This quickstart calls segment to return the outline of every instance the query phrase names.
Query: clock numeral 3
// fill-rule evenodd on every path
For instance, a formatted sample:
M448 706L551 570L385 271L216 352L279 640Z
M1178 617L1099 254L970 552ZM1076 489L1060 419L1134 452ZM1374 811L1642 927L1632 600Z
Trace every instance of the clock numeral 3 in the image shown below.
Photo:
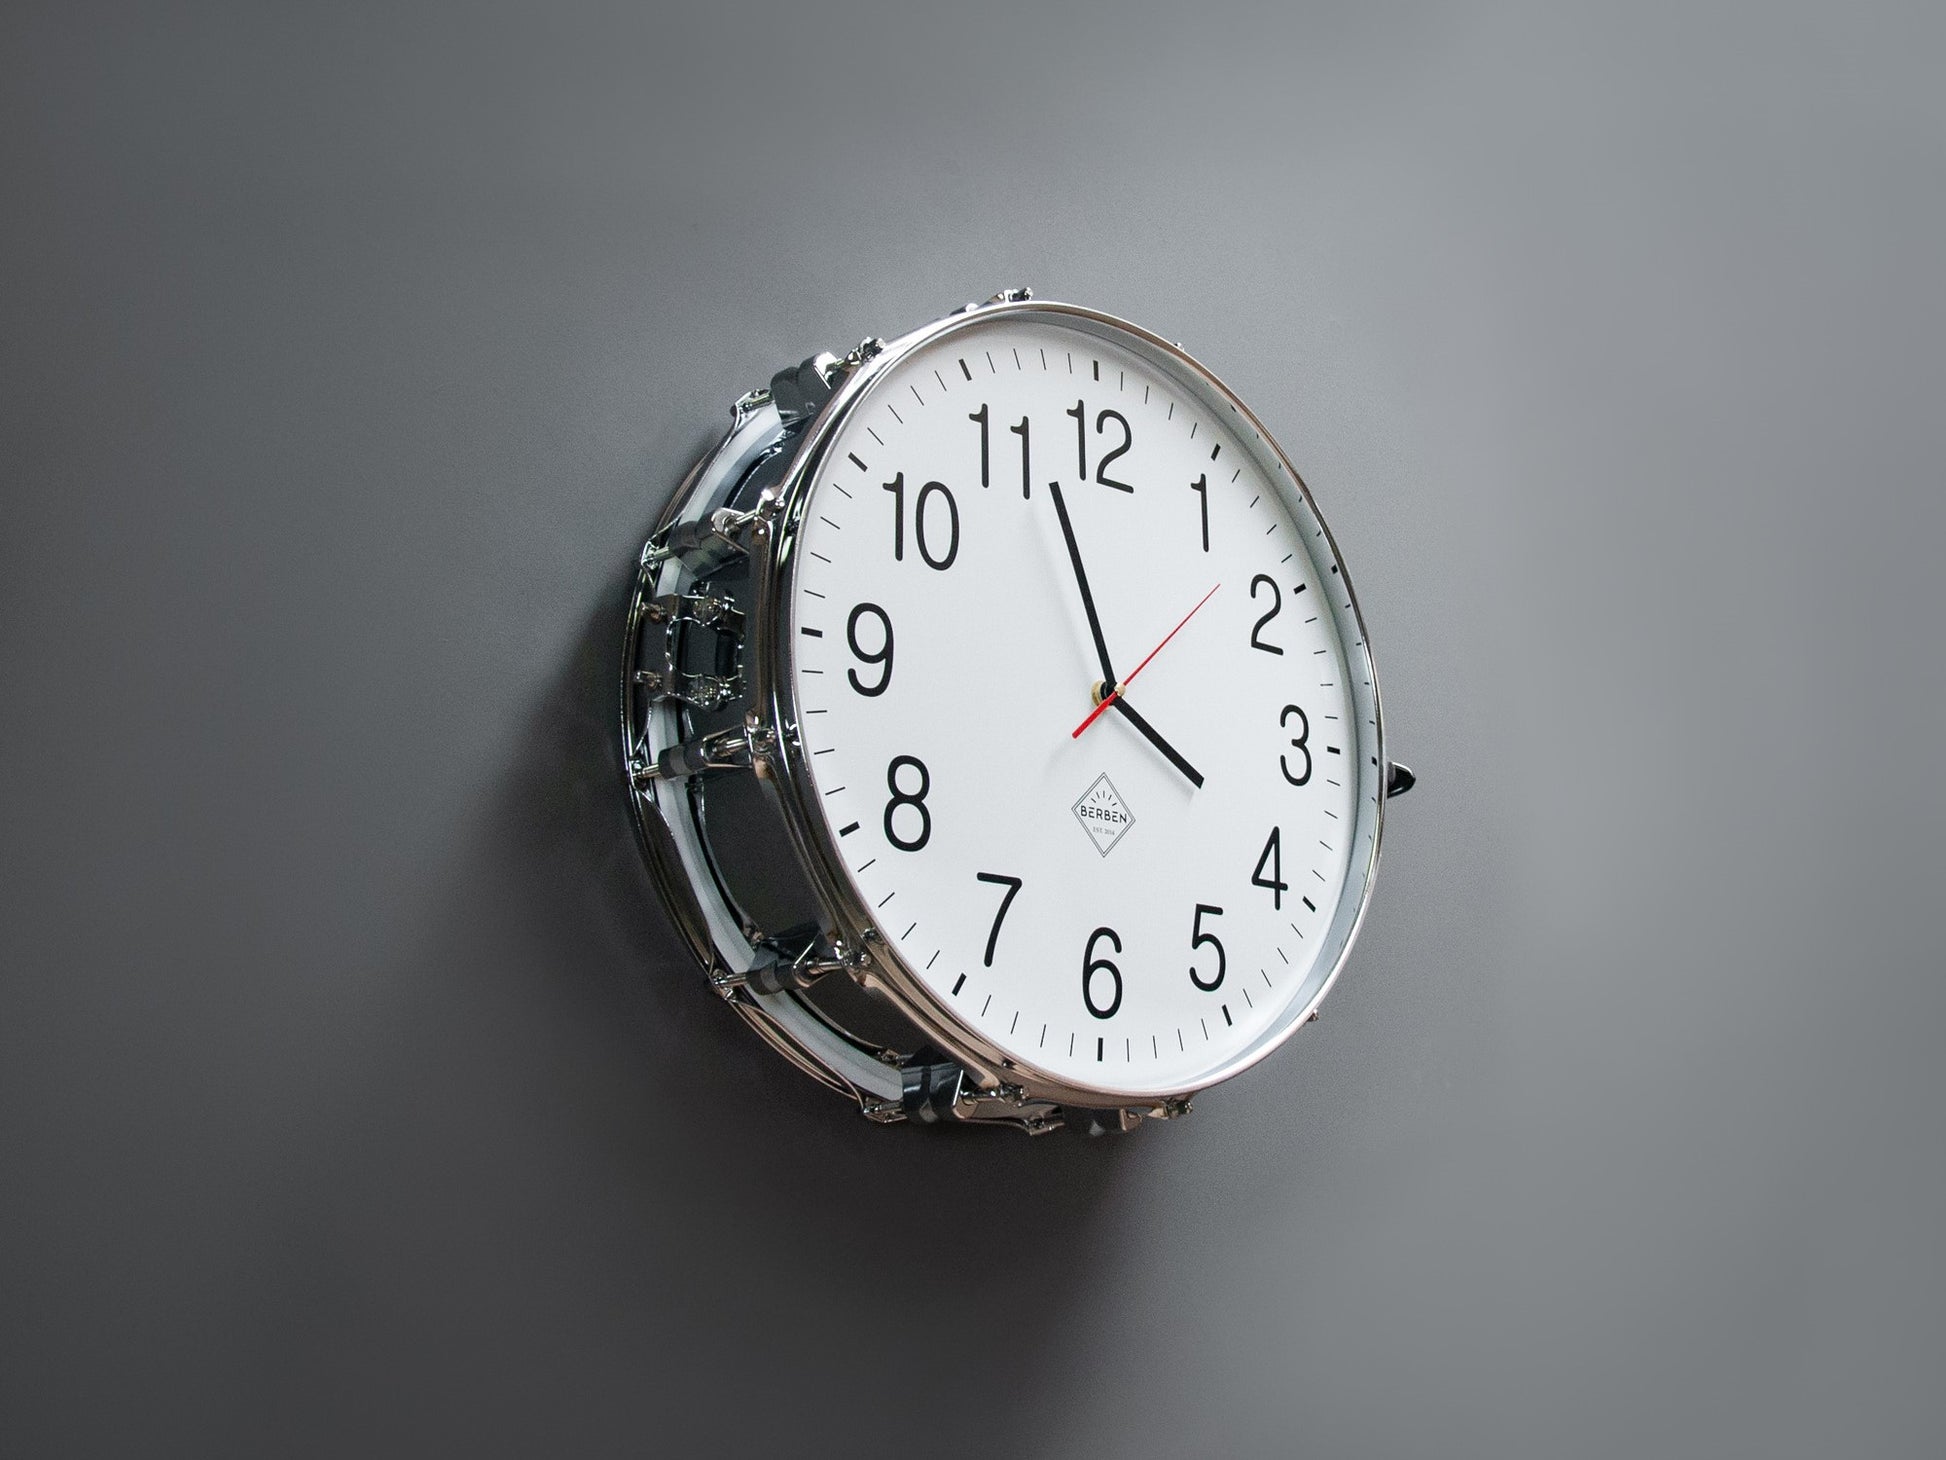
M1022 879L1005 875L984 873L975 874L978 881L1007 887L994 918L984 950L983 965L989 968L993 965L995 950L1000 930L1011 904L1023 885Z
M889 686L893 671L894 639L891 621L886 611L876 603L862 602L854 607L848 619L847 638L852 653L865 665L882 665L882 673L875 685L869 685L861 680L856 669L848 669L847 676L856 693L869 697L881 696ZM860 644L858 630L860 619L867 616L875 616L881 624L883 646L875 651L868 651Z
M887 784L891 794L883 816L883 827L887 841L901 851L914 852L926 846L930 838L932 823L925 799L930 789L930 774L924 763L915 757L900 754L892 759L887 769ZM903 806L913 807L920 817L917 837L907 839L900 836L895 821L895 813ZM906 792L899 784L901 770L907 767L915 769L920 780L916 792Z
M921 559L931 568L942 571L950 567L957 557L960 538L959 516L955 499L944 483L929 481L919 489L914 506L914 539ZM899 472L892 481L883 484L883 489L894 496L894 556L896 561L903 561L905 540L905 473ZM935 556L930 548L927 530L929 506L936 497L943 499L948 518L948 541L943 555Z
M1288 886L1281 878L1281 829L1274 826L1255 867L1251 880L1253 885L1272 890L1274 909L1281 911L1281 899ZM1263 873L1268 865L1270 875L1267 879Z
M1222 907L1197 904L1192 929L1191 948L1195 949L1205 945L1213 946L1216 954L1216 969L1212 977L1206 982L1194 964L1189 969L1191 981L1201 991L1215 991L1223 982L1227 965L1224 947L1214 933L1204 931L1201 924L1205 916L1222 916Z
M1122 943L1117 933L1112 928L1100 927L1091 934L1084 949L1084 964L1082 974L1082 990L1084 1002L1090 1014L1099 1019L1108 1019L1118 1011L1122 998L1123 987L1121 973L1116 964L1106 958L1095 958L1094 953L1097 942L1106 938L1116 953L1122 952ZM1095 981L1098 974L1107 980L1112 990L1112 997L1105 1007L1096 1003L1094 993Z
M1290 716L1297 715L1301 732L1289 744L1303 755L1303 770L1301 775L1293 775L1287 757L1279 754L1280 768L1286 781L1294 786L1305 786L1310 779L1313 767L1311 754L1308 749L1308 718L1303 710L1295 705L1286 705L1280 715L1280 726L1287 726Z

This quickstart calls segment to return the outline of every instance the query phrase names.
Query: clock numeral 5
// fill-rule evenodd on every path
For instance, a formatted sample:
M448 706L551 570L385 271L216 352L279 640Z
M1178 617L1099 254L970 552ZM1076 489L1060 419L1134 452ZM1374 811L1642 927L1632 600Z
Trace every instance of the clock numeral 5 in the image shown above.
M914 539L921 559L931 568L942 571L950 567L956 558L960 539L960 524L956 501L944 483L929 481L919 489L914 506ZM899 472L892 481L883 484L883 489L894 496L894 555L896 561L903 561L905 540L905 473ZM928 507L937 498L942 498L948 517L948 540L944 553L936 557L930 549L927 531Z
M1216 971L1207 982L1192 962L1189 970L1191 981L1201 991L1215 991L1223 982L1227 965L1224 947L1214 933L1204 931L1201 925L1205 916L1222 916L1222 907L1197 904L1192 929L1191 948L1195 949L1205 945L1213 946L1216 954Z
M1090 1014L1099 1019L1110 1019L1118 1010L1122 999L1123 987L1121 972L1115 963L1106 958L1095 958L1094 953L1097 942L1106 938L1116 953L1122 952L1122 944L1118 934L1111 928L1099 927L1090 936L1084 948L1084 961L1082 973L1082 990L1084 1002ZM1113 993L1105 1007L1097 1004L1095 998L1095 981L1098 974L1106 979Z

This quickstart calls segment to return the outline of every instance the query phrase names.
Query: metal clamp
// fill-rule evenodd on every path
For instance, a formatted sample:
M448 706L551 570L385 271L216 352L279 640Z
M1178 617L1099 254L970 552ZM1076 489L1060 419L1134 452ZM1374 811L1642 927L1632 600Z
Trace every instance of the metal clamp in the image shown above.
M647 600L643 609L644 621L664 628L663 647L659 663L635 670L635 683L645 696L679 702L702 711L719 709L744 695L742 656L744 618L731 599L706 592L665 595ZM711 673L697 673L686 667L692 629L707 629L715 634Z

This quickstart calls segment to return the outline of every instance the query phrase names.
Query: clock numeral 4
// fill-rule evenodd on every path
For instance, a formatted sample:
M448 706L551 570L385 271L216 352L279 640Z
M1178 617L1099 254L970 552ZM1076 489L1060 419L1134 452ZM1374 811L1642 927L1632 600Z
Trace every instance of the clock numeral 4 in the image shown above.
M1273 827L1253 872L1251 880L1253 885L1271 890L1274 909L1281 911L1281 898L1289 885L1281 879L1281 828ZM1267 879L1264 875L1267 866L1270 874Z
M1107 939L1116 953L1122 952L1122 944L1118 934L1111 928L1099 927L1090 936L1084 948L1082 976L1082 991L1084 1003L1090 1015L1101 1020L1111 1018L1119 1009L1123 991L1122 975L1117 965L1109 959L1094 957L1097 942ZM1095 993L1098 977L1113 991L1105 1006L1096 1002Z

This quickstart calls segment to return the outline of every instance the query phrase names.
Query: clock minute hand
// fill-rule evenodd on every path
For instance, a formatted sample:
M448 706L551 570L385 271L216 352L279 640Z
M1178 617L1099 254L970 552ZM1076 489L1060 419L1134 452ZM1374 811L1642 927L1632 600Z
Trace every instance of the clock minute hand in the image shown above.
M1099 619L1068 512L1058 482L1049 482L1049 489L1054 503L1100 665L1104 686L1115 685L1116 679L1110 661Z

